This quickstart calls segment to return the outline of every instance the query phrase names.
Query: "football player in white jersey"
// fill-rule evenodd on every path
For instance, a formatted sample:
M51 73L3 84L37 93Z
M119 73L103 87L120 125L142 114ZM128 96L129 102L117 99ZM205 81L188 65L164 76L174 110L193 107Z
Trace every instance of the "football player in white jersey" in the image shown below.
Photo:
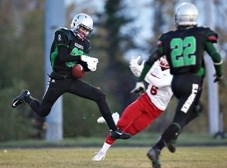
M123 112L119 120L117 113L113 113L113 117L116 122L117 127L133 136L140 132L149 126L155 119L159 117L166 108L173 94L171 88L172 75L170 74L169 67L168 63L165 57L162 57L150 68L149 73L145 76L145 81L149 84L145 92L141 93L139 97L133 102L129 105L126 108ZM104 159L108 150L111 146L117 139L114 139L108 134L102 148L100 150L92 159L94 161L100 161ZM144 64L138 64L140 57L132 58L130 62L130 68L132 72L136 77L140 76ZM138 90L138 88L145 89L145 87L142 82L135 89L130 92L134 92ZM101 117L96 121L101 123L106 121Z

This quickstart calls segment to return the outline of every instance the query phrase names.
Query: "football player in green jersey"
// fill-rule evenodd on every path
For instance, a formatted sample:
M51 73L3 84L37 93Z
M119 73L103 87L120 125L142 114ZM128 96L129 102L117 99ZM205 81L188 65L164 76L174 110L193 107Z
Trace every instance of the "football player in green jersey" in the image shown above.
M71 25L71 29L66 28L62 27L55 31L55 34L50 53L50 60L52 67L52 72L50 76L48 87L41 102L31 96L29 91L27 89L23 92L13 100L12 107L16 107L24 102L28 104L35 111L38 116L42 117L46 117L50 112L53 105L59 97L65 93L71 93L79 96L83 98L91 100L96 102L102 115L105 119L110 129L110 134L112 138L117 139L126 139L130 138L130 135L121 131L121 130L117 128L114 122L105 97L105 94L99 89L90 85L74 76L72 72L72 67L76 64L82 65L85 72L90 71L95 71L98 61L99 60L88 55L91 47L90 42L87 38L93 30L93 20L89 15L82 13L75 15L72 20Z
M203 79L205 75L204 51L206 51L212 59L214 66L216 72L214 82L219 82L222 78L222 59L215 47L213 43L216 43L218 39L218 34L209 28L197 26L197 21L198 11L196 6L190 3L183 3L176 9L175 18L176 29L163 34L160 37L157 44L157 48L151 55L146 62L136 87L139 89L143 86L142 80L143 81L146 74L155 61L164 55L166 55L170 68L170 72L173 76L171 87L174 94L178 99L176 110L172 123L168 127L161 136L160 140L148 151L147 156L152 162L153 168L160 168L159 156L162 149L166 146L171 153L176 151L174 143L179 135L183 127L194 118L196 104L198 104L201 92Z

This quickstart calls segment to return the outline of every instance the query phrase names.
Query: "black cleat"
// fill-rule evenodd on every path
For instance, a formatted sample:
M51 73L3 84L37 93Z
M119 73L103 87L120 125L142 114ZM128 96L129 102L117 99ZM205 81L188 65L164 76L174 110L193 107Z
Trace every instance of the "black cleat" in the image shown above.
M173 141L168 143L164 142L168 150L172 153L174 153L176 150L176 143L173 139Z
M21 104L25 102L25 98L30 95L30 92L27 90L26 90L23 92L13 100L12 105L13 109L14 108Z
M152 164L152 168L161 168L161 163L160 165L159 157L161 152L160 149L154 148L153 148L149 150L147 154L147 157L151 160Z
M131 135L127 133L122 132L122 131L118 129L114 131L111 130L110 132L110 136L114 139L127 139L131 138Z

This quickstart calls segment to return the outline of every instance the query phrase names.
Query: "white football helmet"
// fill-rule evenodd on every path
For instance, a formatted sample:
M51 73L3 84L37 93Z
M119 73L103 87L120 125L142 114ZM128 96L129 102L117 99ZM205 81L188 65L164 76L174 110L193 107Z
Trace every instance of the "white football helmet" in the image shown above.
M167 56L164 56L159 59L159 64L161 68L165 69L169 69L169 65L167 60L166 57Z
M197 25L197 21L198 11L197 7L191 3L183 3L179 5L176 10L175 15L175 21L176 27L181 26L192 26Z
M80 33L79 30L81 28L86 29L85 37L86 35L86 37L90 35L89 34L93 31L93 22L92 18L88 15L84 13L80 13L80 14L75 15L72 20L71 25L71 29L75 34Z

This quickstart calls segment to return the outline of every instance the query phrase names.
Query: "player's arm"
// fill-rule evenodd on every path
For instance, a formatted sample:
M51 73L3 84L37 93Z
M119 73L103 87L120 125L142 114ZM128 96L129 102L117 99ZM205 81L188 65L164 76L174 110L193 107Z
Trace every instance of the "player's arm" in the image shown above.
M156 74L148 74L145 79L146 79L147 82L159 88L166 87L166 86L170 86L171 84L172 79L172 75L169 74L168 76L160 78L156 76L154 75Z
M155 53L157 53L157 49L144 64L144 67L143 68L140 76L138 82L137 81L135 86L134 89L131 90L130 93L139 93L144 91L145 90L145 86L143 82L148 74L149 71L152 66L157 59L158 61L158 58L161 58Z
M57 48L58 56L59 61L64 62L75 62L80 60L80 57L76 57L71 55L70 54L68 51L68 37L66 33L67 32L65 32L60 29L55 32L55 36L54 38L55 44Z
M213 43L216 43L217 41L218 36L216 34L213 34L209 35L207 40L205 44L205 49L210 56L213 61L216 73L216 77L215 82L220 80L222 77L222 59L220 55L216 49Z
M87 48L86 52L80 51L76 48L74 48L69 54L68 47L68 37L66 33L62 31L58 30L55 34L55 39L58 50L58 57L59 61L64 62L81 62L81 61L87 64L87 66L82 65L83 67L87 67L86 70L88 68L88 70L93 71L95 71L97 68L98 59L96 58L91 57L84 54L88 54L90 47L90 43L87 43L88 46L84 46L86 50L86 48ZM74 55L71 55L72 54Z
M148 60L145 61L144 66L140 75L138 79L138 82L136 82L136 86L134 88L130 93L138 93L145 90L145 87L143 82L150 69L155 62L156 61L165 54L163 52L163 47L161 41L158 42L158 47L151 55Z
M57 46L58 52L58 57L59 61L64 62L74 62L83 61L81 57L86 55L86 60L88 60L89 56L87 56L88 52L89 52L90 46L91 45L87 44L89 46L84 46L84 47L86 51L82 51L75 48L69 53L68 46L68 39L67 32L65 31L57 30L55 33L55 41ZM89 58L93 59L92 57Z
M64 62L77 62L81 60L80 56L71 56L68 52L68 48L62 45L58 46L59 57L58 55L58 57L59 61Z
M151 56L147 59L149 60L145 61L144 68L142 70L141 74L139 78L139 82L144 81L145 77L153 64L160 58L164 55L163 54L161 51L162 51L162 47L157 49L151 54Z
M215 69L218 75L220 75L222 72L222 59L220 55L217 51L213 44L214 43L208 42L206 42L206 50L207 52L211 57L214 63Z
M62 62L76 62L81 64L85 69L85 71L95 71L97 69L98 59L90 56L84 55L77 55L71 56L73 55L68 54L68 49L64 45L60 45L58 48L59 56L59 60Z

